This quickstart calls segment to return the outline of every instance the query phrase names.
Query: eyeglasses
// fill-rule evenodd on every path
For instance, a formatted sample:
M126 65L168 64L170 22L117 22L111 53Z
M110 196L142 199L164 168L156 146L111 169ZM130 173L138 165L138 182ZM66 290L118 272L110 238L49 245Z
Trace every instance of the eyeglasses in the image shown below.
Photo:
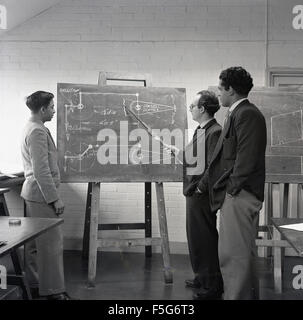
M196 107L199 107L197 105L191 104L189 107L190 111L191 110Z

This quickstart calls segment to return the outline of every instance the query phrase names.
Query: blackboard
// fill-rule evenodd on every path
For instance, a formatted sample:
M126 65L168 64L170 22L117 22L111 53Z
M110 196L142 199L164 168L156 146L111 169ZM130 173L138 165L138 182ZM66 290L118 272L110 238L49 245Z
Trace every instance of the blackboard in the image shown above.
M61 177L63 182L159 182L182 181L182 165L172 156L164 152L161 143L151 135L148 129L160 133L161 140L174 144L174 137L182 135L184 138L187 124L186 111L186 94L184 88L166 88L123 86L104 86L58 83L57 94L57 140ZM163 140L160 130L171 133L172 141ZM144 138L135 138L138 133L144 132Z
M296 183L303 183L303 91L303 87L289 88L263 88L253 88L249 95L248 99L259 108L265 117L267 128L266 170L266 182ZM227 108L221 108L217 116L218 121L222 124ZM216 88L211 87L210 90L218 92Z

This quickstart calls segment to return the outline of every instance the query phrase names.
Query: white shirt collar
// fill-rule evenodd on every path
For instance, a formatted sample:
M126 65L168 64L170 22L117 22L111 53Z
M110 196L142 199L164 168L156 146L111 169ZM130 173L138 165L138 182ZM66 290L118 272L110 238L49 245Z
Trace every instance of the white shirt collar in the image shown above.
M230 107L228 111L230 115L233 111L242 101L247 100L247 98L243 98L241 99L240 99L233 103L231 107Z
M209 119L205 121L203 121L200 125L201 130L205 125L206 127L206 123L207 124L215 118L210 118L212 119Z

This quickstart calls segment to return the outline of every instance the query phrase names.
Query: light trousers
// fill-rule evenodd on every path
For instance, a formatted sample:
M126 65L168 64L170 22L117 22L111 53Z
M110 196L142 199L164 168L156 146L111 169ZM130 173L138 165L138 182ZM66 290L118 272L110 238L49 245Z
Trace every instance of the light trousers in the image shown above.
M262 202L257 199L254 195L242 189L239 194L235 196L231 196L226 194L224 202L220 210L219 247L219 256L220 266L224 284L224 300L255 300L259 298L259 289L256 265L257 251L255 241L257 232L259 213L262 207Z
M25 245L25 253L26 269L25 269L30 287L39 287L39 294L43 296L61 293L65 291L63 256L63 236L61 227L60 225L49 230L38 237L34 240ZM48 218L58 218L53 208L45 203L41 203L29 201L25 201L27 217Z

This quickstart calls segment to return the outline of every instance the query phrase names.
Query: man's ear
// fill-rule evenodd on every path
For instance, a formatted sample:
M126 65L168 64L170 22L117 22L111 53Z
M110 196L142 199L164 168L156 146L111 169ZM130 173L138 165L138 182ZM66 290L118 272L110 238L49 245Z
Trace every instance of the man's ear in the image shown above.
M206 110L205 109L203 106L199 109L200 111L200 113L202 113Z
M229 86L229 89L227 90L229 95L231 96L235 94L236 93L234 89L233 90L232 86Z

